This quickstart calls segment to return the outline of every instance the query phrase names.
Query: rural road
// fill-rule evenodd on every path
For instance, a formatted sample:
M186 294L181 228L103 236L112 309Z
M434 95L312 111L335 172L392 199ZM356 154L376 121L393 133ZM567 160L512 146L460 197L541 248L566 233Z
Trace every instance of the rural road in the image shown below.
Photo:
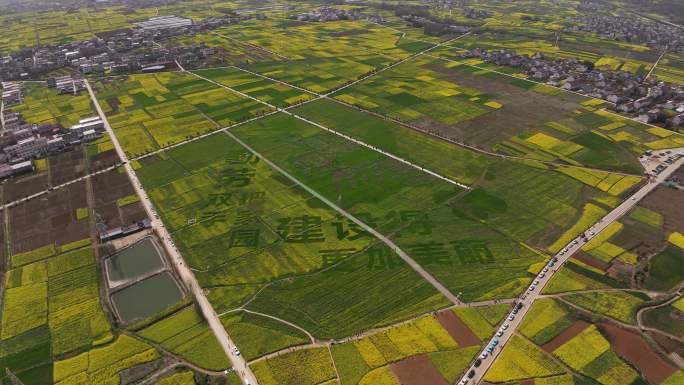
M98 102L94 92L87 79L85 83L93 104L104 123L105 128L119 156L123 162L127 173L151 221L152 228L156 231L180 277L189 291L193 294L205 318L227 356L231 360L234 370L246 385L258 385L256 378L242 356L236 356L232 351L235 345L223 326L217 314L209 302L194 275L176 247L169 233L156 212L149 197L143 188L125 153Z
M626 214L647 195L663 182L674 172L684 164L684 156L664 169L654 180L649 182L592 226L584 232L587 236L586 240L579 236L572 240L565 248L566 252L562 251L555 255L557 261L553 267L547 265L548 270L542 278L538 276L533 284L519 298L518 302L524 306L515 314L510 313L503 322L509 325L501 337L493 337L479 354L484 353L493 341L497 340L497 345L491 353L484 359L478 368L472 364L461 378L459 384L464 383L461 381L467 380L467 384L476 384L480 383L518 327L521 323L534 302L540 297L544 287L567 260L588 242L611 224ZM676 153L684 153L684 148L672 151ZM474 376L468 379L467 374L474 370ZM512 321L508 316L513 316Z

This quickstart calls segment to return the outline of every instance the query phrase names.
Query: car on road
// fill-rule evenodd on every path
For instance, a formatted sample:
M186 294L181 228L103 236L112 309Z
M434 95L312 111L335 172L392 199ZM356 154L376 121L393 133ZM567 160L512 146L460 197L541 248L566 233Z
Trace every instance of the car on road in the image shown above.
M534 285L536 286L537 285L541 282L537 279L537 280L534 281L533 284Z
M475 370L470 370L467 375L469 379L470 378L472 379L475 375Z
M488 352L487 351L483 352L480 356L480 359L486 359L488 356Z
M548 272L549 268L547 267L546 267L541 271L546 272Z
M519 310L525 305L523 303L519 303L516 305L516 309ZM509 325L505 324L506 327L509 327L507 326Z
M504 331L503 330L499 330L496 334L497 337L501 337L504 333Z
M474 365L475 367L479 367L481 365L482 361L479 357L478 359L475 360Z
M507 323L505 323L502 325L502 329L505 330L509 328L507 327L511 326Z
M462 379L459 383L459 385L467 385L468 383L468 379Z
M538 278L543 278L545 275L544 271L543 273L542 271L538 276Z
M513 314L511 314L508 318L509 321L513 321L515 319L515 315Z
M240 354L241 354L239 350L236 346L234 347L233 348L233 352L235 356L240 356Z
M491 353L493 352L494 348L493 346L488 346L486 350L483 354L486 353Z
M534 291L535 286L534 288L534 286L530 286L528 290L530 291Z

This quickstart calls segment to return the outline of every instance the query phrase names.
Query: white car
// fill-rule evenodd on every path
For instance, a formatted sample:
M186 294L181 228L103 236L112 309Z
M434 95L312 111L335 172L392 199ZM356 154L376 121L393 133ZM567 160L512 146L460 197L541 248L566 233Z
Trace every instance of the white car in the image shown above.
M506 330L509 326L509 324L507 323L505 323L503 324L501 329L504 330Z
M545 275L545 273L543 272L538 275L539 278L543 278Z
M534 291L535 286L534 288L534 286L530 286L528 290L530 291Z
M513 321L515 319L515 315L510 315L508 318L509 321Z
M533 283L534 286L535 284L535 286L539 284L541 282L539 280L535 280Z
M488 353L486 351L484 352L480 355L481 360L482 359L486 359L488 357Z
M236 356L240 356L241 353L240 352L238 348L237 347L233 347L233 352Z
M499 330L496 334L497 337L501 337L504 333L504 331L503 330Z
M549 268L547 267L546 267L541 271L546 272L548 272Z
M459 383L459 385L467 385L468 383L468 379L462 379Z

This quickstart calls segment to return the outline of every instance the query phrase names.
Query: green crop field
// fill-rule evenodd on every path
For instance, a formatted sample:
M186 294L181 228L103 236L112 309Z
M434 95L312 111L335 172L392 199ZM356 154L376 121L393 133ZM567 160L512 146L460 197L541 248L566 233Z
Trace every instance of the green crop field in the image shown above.
M539 377L547 377L564 373L563 368L556 363L541 350L533 344L520 337L514 336L512 340L506 346L503 351L487 374L485 380L493 383L506 382L515 380Z
M110 325L103 311L99 295L99 281L97 267L92 248L84 248L31 263L9 270L5 278L5 288L2 316L2 334L0 340L0 358L5 366L16 372L26 370L38 370L34 365L51 361L51 358L107 342L111 340Z
M682 170L642 198L636 191L656 185L645 171L684 144L682 128L674 124L684 78L683 46L674 29L684 18L675 1L446 1L180 0L123 4L61 0L54 2L4 2L0 19L0 79L22 82L24 103L4 102L1 112L20 112L27 123L66 127L96 113L88 92L59 95L48 80L65 74L86 77L112 129L93 141L34 159L35 173L2 179L0 201L10 204L0 214L0 382L42 385L185 385L245 383L239 360L246 361L261 385L397 385L433 382L458 384L522 298L523 303L495 361L477 365L475 382L510 385L680 385L683 373L676 368L677 338L684 338L684 299L672 297L684 278L684 224L680 207ZM135 323L118 322L112 297L135 282L102 281L114 267L102 262L148 231L106 242L99 237L105 229L125 228L144 219L153 205L152 237L171 236L158 244L178 249L162 264L186 292L185 300ZM572 255L557 253L617 208L622 213ZM140 32L140 22L171 15L191 20L190 26ZM4 120L0 129L0 174L19 159L5 159L2 146L16 144L27 133L9 134ZM649 93L658 103L629 114L620 112L621 97L637 99ZM636 355L620 331L648 341L643 355ZM643 113L661 107L665 117L642 124ZM652 353L660 358L654 370L638 361ZM103 66L90 73L80 65L89 59ZM231 342L223 347L224 336L209 326L223 326ZM125 164L100 175L91 174L118 162ZM509 54L529 55L512 63L504 58ZM484 59L475 49L497 52Z
M197 312L193 306L189 306L138 332L140 336L148 340L161 345L164 349L177 355L198 366L211 370L222 370L230 366L228 359L206 323Z
M81 91L78 95L68 94L58 94L56 90L49 88L44 84L30 83L24 85L23 98L23 102L15 107L8 108L10 111L19 112L27 122L37 124L44 124L59 125L64 128L68 128L72 125L76 124L81 119L94 116L95 115L88 92Z
M635 317L636 311L642 304L650 299L647 295L633 294L627 292L615 291L613 292L595 292L569 295L561 298L569 302L598 314L604 315L629 324L634 324L636 321Z
M242 121L269 111L268 107L185 73L160 73L151 75L131 75L123 81L98 82L98 100L128 155L138 155L171 145L185 139Z

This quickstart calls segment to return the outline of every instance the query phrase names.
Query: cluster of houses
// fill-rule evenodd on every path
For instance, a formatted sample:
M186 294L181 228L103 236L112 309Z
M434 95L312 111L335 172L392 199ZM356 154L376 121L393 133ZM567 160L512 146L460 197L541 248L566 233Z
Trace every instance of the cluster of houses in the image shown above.
M64 151L71 147L80 143L96 139L102 135L104 131L103 121L98 116L81 119L77 124L65 129L57 125L27 123L19 112L3 110L1 115L2 129L0 133L0 179L16 175L33 170L34 166L33 160Z
M577 24L567 29L574 31L580 31L593 33L603 38L648 45L661 50L666 49L670 51L679 52L684 51L684 34L681 29L674 26L626 15L617 16L607 15L592 15L570 20Z
M55 88L59 94L77 94L86 89L85 81L82 77L67 75L56 77L51 77L47 79L47 84L49 88Z
M470 31L471 27L463 25L456 24L448 20L442 20L432 16L427 17L413 14L401 15L401 18L410 26L414 28L423 28L423 32L428 35L437 36L448 34L462 34Z
M95 38L52 46L26 48L20 51L0 57L0 80L20 80L37 78L47 73L64 68L70 68L85 74L102 74L106 73L119 74L148 71L175 67L174 59L180 56L186 65L203 60L216 53L215 49L204 44L182 45L167 48L160 46L158 42L169 38L196 34L251 18L251 15L231 15L219 17L210 17L195 23L190 20L174 16L155 17L145 22L138 23L138 28L112 31L98 34Z
M481 9L477 9L468 7L464 7L462 13L463 11L464 16L471 19L475 19L480 20L489 18L493 16L493 12L487 10Z
M322 7L318 9L310 12L289 15L288 18L293 20L315 22L325 22L343 20L359 20L364 19L378 23L383 21L382 17L378 15L367 15L362 12L365 8L340 9L332 7Z
M617 111L636 114L643 123L665 124L670 127L679 127L684 125L684 86L662 82L651 78L647 79L627 72L611 71L604 71L594 68L591 63L583 62L575 58L568 59L560 58L547 58L541 53L537 53L532 56L526 55L518 55L514 50L486 50L479 48L465 52L461 56L467 58L478 58L489 63L522 69L531 79L568 90L578 92L591 97L603 99L614 104Z
M23 103L22 83L18 82L2 82L2 90L1 99L5 107L7 107Z

